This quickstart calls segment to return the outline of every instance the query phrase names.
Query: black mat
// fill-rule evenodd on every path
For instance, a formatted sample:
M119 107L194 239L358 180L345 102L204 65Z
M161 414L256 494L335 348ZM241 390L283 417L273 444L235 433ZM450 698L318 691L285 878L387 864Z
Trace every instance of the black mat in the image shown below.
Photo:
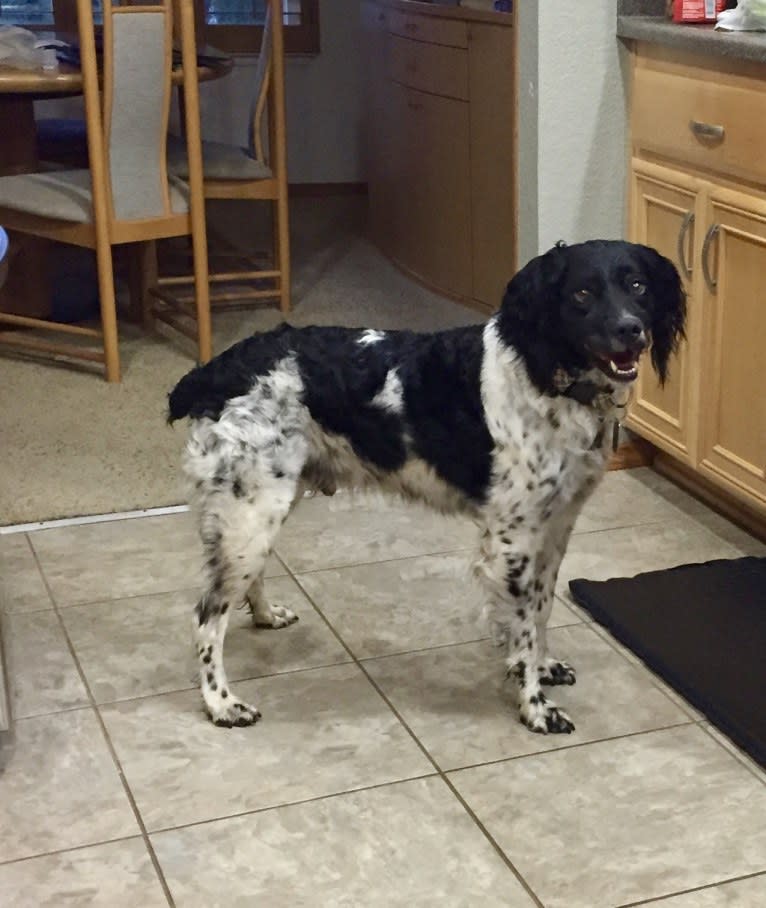
M682 695L760 764L766 766L766 558L748 558L714 561L599 582L579 579L569 582L573 599Z

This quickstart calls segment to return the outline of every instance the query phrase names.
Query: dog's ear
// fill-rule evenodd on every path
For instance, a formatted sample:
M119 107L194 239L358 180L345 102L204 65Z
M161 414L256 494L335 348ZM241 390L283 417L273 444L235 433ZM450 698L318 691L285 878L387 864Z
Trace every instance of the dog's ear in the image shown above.
M554 390L554 376L560 356L556 344L556 321L558 317L561 285L566 272L566 251L563 244L558 244L554 248L530 261L509 281L499 312L498 327L505 342L514 347L524 359L531 379L540 390L545 392Z
M563 243L559 243L547 252L530 260L511 280L507 286L501 308L503 314L525 323L533 324L546 316L548 308L549 297L556 294L566 269L566 263Z
M670 357L677 349L684 335L686 316L686 296L679 273L673 263L652 248L644 246L641 253L645 264L654 300L651 330L652 338L651 357L653 365L662 384L666 382Z

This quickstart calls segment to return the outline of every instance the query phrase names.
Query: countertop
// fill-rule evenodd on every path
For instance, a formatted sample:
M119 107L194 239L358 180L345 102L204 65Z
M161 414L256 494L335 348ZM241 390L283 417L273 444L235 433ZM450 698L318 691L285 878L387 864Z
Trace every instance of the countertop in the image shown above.
M639 40L668 46L693 53L766 63L766 32L735 32L715 30L713 25L692 25L675 23L661 15L620 14L618 9L617 24L617 34L620 38Z

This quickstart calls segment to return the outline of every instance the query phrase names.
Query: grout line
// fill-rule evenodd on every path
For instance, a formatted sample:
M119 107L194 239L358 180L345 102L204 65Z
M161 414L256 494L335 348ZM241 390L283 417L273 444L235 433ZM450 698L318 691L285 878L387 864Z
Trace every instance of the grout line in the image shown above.
M762 871L754 872L754 873L718 881L717 882L666 894L645 899L622 904L616 908L634 908L659 902L682 895L708 891L736 882L754 879L760 877L766 877L766 873Z
M391 711L423 755L434 768L437 773L507 867L530 897L539 908L545 907L510 859L462 796L431 754L415 734L403 717L383 691L378 683L369 673L364 665L354 654L343 638L329 621L315 601L303 587L296 576L291 573L291 575L331 632L350 655L356 665Z
M697 723L690 719L689 720L649 729L644 729L636 731L578 742L573 744L568 744L544 750L538 750L527 753L523 753L481 762L454 767L446 770L449 774L490 766L532 758L537 758L598 744L608 743L681 728L694 727Z
M47 851L8 860L0 860L0 867L26 862L41 858L92 848L115 843L141 840L139 833L134 835L124 836L106 840Z
M286 559L279 555L276 549L272 552L283 565L290 576L296 577L309 574L314 574L333 571L339 571L351 568L373 566L380 564L389 564L401 561L408 561L423 558L432 558L465 553L470 553L475 550L471 547L461 547L455 549L441 550L378 560L362 561L325 566L319 568L297 569L290 568ZM465 572L469 577L469 570Z
M54 607L60 626L81 681L88 697L89 703L95 715L108 750L111 756L130 806L165 896L170 908L175 908L175 903L149 836L126 776L107 729L65 624L56 604L55 598L46 579L43 574L43 580ZM27 535L27 540L38 568L42 575L42 569L31 541Z
M161 516L189 512L189 505L170 506L151 508L105 514L66 518L4 526L0 526L0 535L10 535L18 533L68 527L73 527L97 523L109 522L146 517Z
M368 785L361 786L296 800L273 804L240 812L201 820L197 820L179 825L163 827L152 829L148 835L153 836L216 823L258 815L291 807L295 807L343 797L347 795L361 793L410 783L421 780L439 778L439 773L432 772L409 777Z

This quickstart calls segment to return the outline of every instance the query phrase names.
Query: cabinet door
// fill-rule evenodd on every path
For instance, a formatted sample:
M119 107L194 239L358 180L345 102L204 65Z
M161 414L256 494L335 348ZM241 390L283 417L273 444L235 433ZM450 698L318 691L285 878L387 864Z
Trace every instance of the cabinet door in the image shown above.
M390 254L392 223L391 189L395 182L391 144L394 133L395 121L394 100L390 97L391 87L387 77L387 30L389 11L375 3L365 0L361 6L361 20L363 51L367 64L364 68L364 93L366 108L364 136L364 151L369 195L370 231L375 241Z
M399 86L404 93L404 108L399 129L404 141L406 159L402 164L408 196L402 200L401 225L409 241L400 248L399 260L426 282L455 295L472 297L469 125L469 105L465 101L439 96Z
M766 200L713 186L710 193L701 263L704 276L703 304L704 320L702 387L702 439L700 471L766 513L766 382L764 378L764 356L766 352L766 291L763 284L766 271Z
M654 248L673 262L681 273L687 295L688 320L685 340L670 365L668 378L664 386L660 385L646 355L643 360L627 423L630 427L665 451L690 464L696 460L696 445L699 341L698 270L700 226L703 213L701 185L696 179L676 171L634 159L632 166L631 213L631 240Z

